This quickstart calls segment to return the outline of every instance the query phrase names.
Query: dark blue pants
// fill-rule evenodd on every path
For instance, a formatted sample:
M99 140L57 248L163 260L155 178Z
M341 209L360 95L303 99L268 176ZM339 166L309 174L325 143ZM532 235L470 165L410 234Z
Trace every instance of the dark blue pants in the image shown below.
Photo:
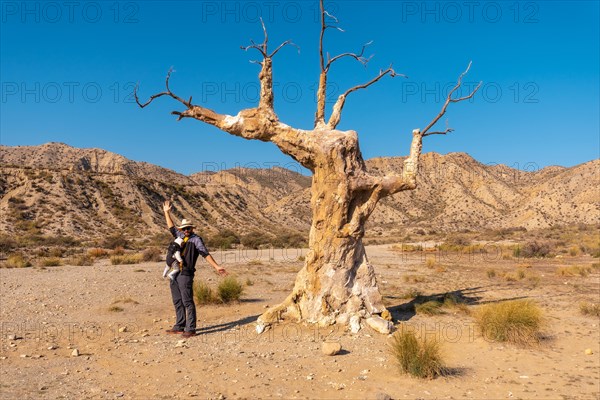
M170 280L170 287L176 314L176 322L173 329L178 330L184 330L188 332L196 332L196 310L193 297L193 277L179 273L175 280Z

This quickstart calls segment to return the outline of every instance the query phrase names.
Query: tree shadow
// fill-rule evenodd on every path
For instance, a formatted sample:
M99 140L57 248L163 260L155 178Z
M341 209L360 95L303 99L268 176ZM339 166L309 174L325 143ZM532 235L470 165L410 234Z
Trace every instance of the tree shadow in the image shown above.
M198 328L196 329L196 333L200 335L216 333L226 331L236 327L240 327L255 322L261 314L256 315L247 317L237 320L219 324Z
M452 291L427 295L418 294L411 300L407 302L393 306L387 307L393 318L398 321L408 321L416 315L415 309L417 305L430 301L444 302L445 299L452 298L458 303L469 305L478 305L492 303L496 303L527 298L530 296L521 296L506 298L495 300L482 301L481 294L486 292L486 286L479 286L460 289ZM384 296L389 299L402 299L402 297L394 296Z

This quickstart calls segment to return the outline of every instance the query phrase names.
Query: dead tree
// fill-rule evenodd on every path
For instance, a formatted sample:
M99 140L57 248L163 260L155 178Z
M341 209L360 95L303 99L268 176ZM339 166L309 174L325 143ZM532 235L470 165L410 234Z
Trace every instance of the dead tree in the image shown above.
M327 29L334 28L337 20L326 11L321 0L320 71L314 129L304 130L289 126L280 121L274 109L272 58L284 47L293 43L288 40L269 53L267 31L263 22L264 40L261 44L253 42L244 50L257 50L261 55L259 79L260 83L260 95L258 107L241 110L236 116L222 114L192 103L192 98L184 99L173 93L169 87L171 71L167 74L165 91L152 96L144 104L139 101L136 88L135 97L139 106L143 108L159 97L171 97L185 106L185 110L172 112L178 119L193 118L214 126L230 134L244 138L274 143L277 147L313 173L311 192L312 221L309 238L309 249L303 267L296 277L294 289L282 303L267 310L258 320L258 330L283 318L325 325L337 323L347 324L352 320L379 316L385 309L372 265L368 261L363 242L365 223L381 198L403 191L415 189L423 138L430 135L447 133L452 130L431 131L435 124L442 118L450 104L472 98L479 86L467 95L459 98L455 95L470 67L470 63L446 98L439 114L425 128L413 130L409 156L405 160L401 173L376 176L368 172L360 150L357 133L353 130L343 131L337 129L347 97L354 92L371 86L386 76L399 76L392 67L382 70L368 82L350 88L337 98L330 116L326 119L326 92L328 75L333 64L342 59L351 58L365 65L370 60L363 55L368 44L358 53L345 53L331 57L323 51L323 40Z

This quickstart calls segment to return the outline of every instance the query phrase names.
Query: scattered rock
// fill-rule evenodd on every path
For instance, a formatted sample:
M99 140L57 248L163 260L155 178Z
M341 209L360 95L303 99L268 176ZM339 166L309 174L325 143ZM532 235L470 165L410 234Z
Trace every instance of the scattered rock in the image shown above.
M262 334L269 326L269 324L261 323L263 322L258 322L256 325L256 330L257 334Z
M336 342L324 342L322 343L322 347L321 349L323 354L329 356L333 356L337 354L341 351L342 347L340 343Z
M18 339L17 335L11 334L12 335L8 335L8 340L16 340Z
M380 392L376 395L375 399L378 400L392 400L392 397L386 393Z
M585 350L585 354L588 355L592 355L593 353L592 349L590 348L589 348Z
M359 332L361 328L360 321L360 317L355 315L350 318L350 322L349 324L351 333L355 333L354 334Z
M388 334L392 332L394 328L393 324L391 322L384 319L378 316L374 316L366 319L367 324L374 330L380 333L384 334Z
M118 331L121 333L128 332L127 327L125 326L121 327L120 327Z
M74 348L71 354L72 357L78 357L80 354L79 350L75 348L75 350Z

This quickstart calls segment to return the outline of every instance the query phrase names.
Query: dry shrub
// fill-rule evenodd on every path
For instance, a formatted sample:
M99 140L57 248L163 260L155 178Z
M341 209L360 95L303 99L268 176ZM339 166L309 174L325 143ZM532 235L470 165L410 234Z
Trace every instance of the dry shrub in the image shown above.
M425 262L425 266L430 269L432 269L436 266L436 262L434 258L428 257Z
M42 266L47 267L58 266L62 265L62 262L60 258L56 257L49 257L41 259L41 260L39 264Z
M589 315L591 316L600 317L600 304L596 304L590 303L585 302L580 304L580 312L584 315Z
M108 257L108 252L105 250L101 248L92 248L88 250L88 254L90 257L97 258L103 258Z
M418 314L433 315L437 315L445 313L442 309L442 303L438 301L432 300L419 304L415 305L415 312Z
M527 258L542 258L550 256L550 243L544 242L532 241L534 242L529 242L524 245L521 249L517 248L515 251L519 254L514 255L517 257L519 256Z
M116 246L111 253L113 255L120 256L125 254L125 251L123 247L121 246Z
M108 308L108 311L113 312L121 312L125 310L121 307L116 305L113 305Z
M397 361L399 368L402 373L409 374L421 378L434 378L444 373L445 368L442 360L439 342L435 339L427 338L417 338L414 332L407 331L403 329L396 332L392 338L391 351Z
M488 340L504 342L508 342L524 346L538 343L541 337L540 329L543 323L543 317L541 309L533 301L527 300L516 300L484 305L479 308L475 315L476 321L484 338Z
M94 261L93 257L92 257L87 254L80 254L82 255L78 255L71 258L70 264L76 266L92 266Z
M159 248L155 247L150 247L145 249L142 253L142 260L150 262L150 261L154 262L158 262L162 260L162 252Z
M556 272L558 276L576 276L578 275L582 277L587 277L591 272L591 267L582 266L574 265L576 266L563 267L559 267Z
M494 278L496 275L496 271L493 269L488 269L486 272L487 277L490 278Z
M21 254L14 254L10 256L9 256L6 261L4 265L8 268L24 268L31 267L31 262L30 262L24 258Z
M110 260L112 265L128 265L137 264L141 262L142 260L142 255L140 254L128 254L124 255L111 255Z

